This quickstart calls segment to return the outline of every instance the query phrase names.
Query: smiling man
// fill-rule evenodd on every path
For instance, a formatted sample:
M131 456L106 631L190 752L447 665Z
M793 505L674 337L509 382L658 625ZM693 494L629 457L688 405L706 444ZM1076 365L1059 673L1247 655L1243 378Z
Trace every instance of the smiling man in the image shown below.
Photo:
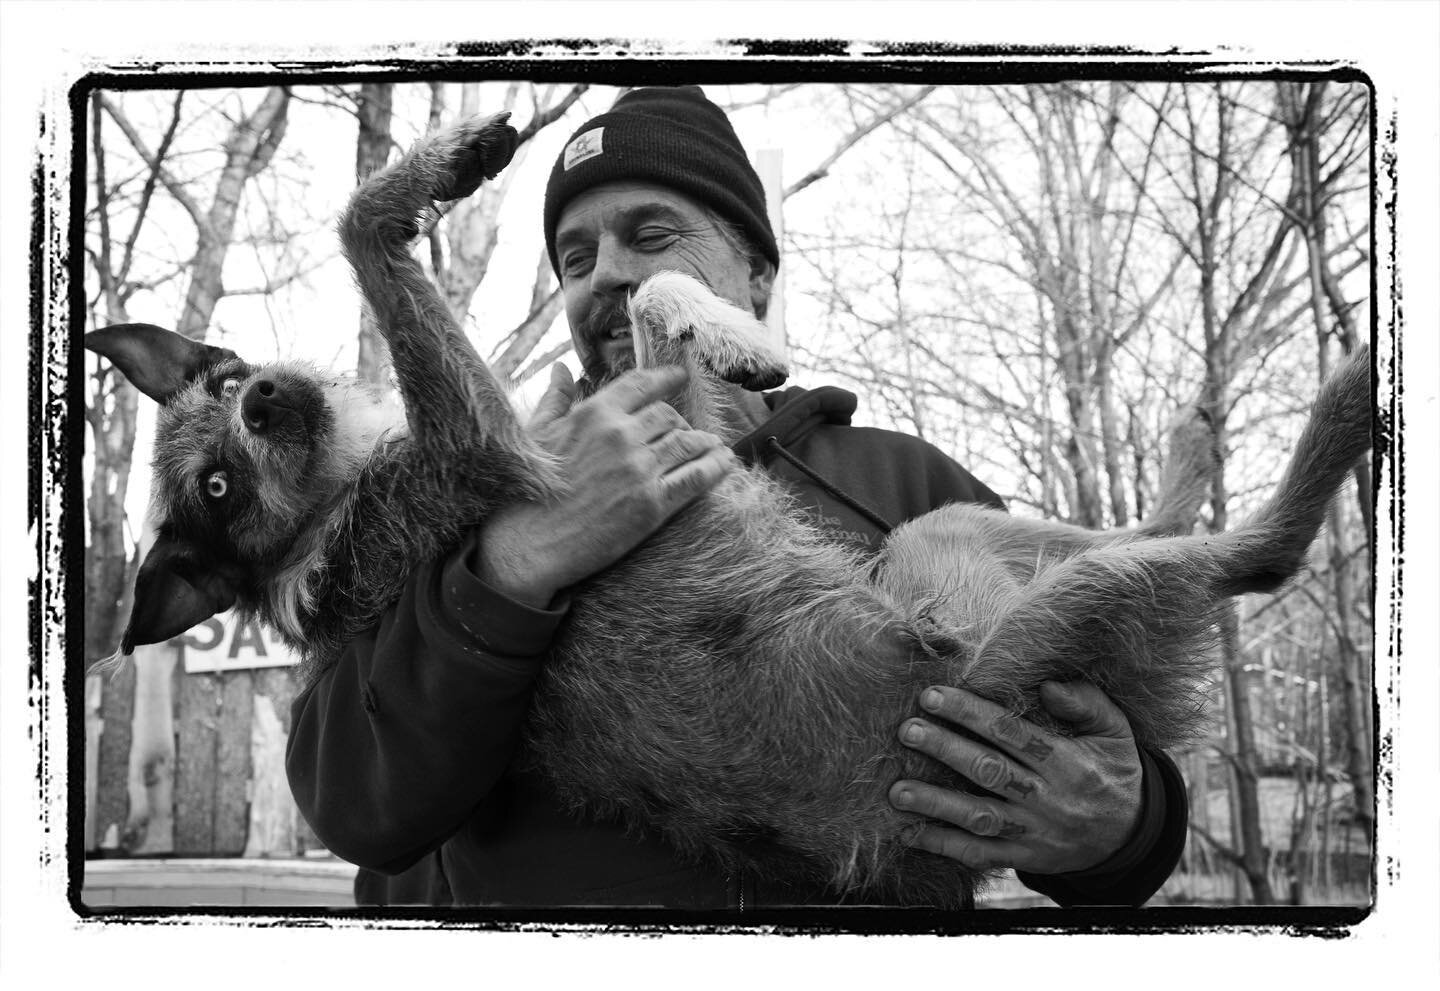
M997 496L942 453L914 437L850 424L857 397L831 386L763 394L729 386L734 411L723 438L693 429L664 401L684 380L678 368L634 370L624 303L646 277L664 269L690 274L733 303L763 316L779 261L760 183L725 114L696 87L637 89L576 131L555 163L547 188L543 226L588 388L580 389L559 364L530 430L563 463L571 494L554 502L514 505L493 516L453 553L412 574L403 598L295 703L289 758L301 809L327 847L363 867L356 892L361 904L653 905L700 910L843 903L833 891L787 889L760 875L735 876L686 860L655 837L571 814L538 776L512 765L534 680L569 606L565 589L613 564L743 461L770 470L835 538L875 552L891 527L955 500L1001 505ZM1168 758L1138 751L1122 713L1092 685L1046 685L1041 702L1076 731L1072 738L1051 735L958 688L939 686L918 701L934 717L895 727L901 740L990 787L991 797L961 794L914 781L895 782L891 803L928 818L914 845L979 868L1014 866L1026 883L1063 904L1140 904L1160 886L1178 861L1187 819L1184 786Z

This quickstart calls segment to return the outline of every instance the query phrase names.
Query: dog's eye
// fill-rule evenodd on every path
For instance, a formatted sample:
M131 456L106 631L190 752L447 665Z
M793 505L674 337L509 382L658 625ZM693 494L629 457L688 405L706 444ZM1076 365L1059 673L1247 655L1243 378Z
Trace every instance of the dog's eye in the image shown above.
M222 397L230 397L240 389L241 381L238 377L230 376L224 379L221 384L221 393Z
M218 471L209 475L205 482L205 491L208 496L215 499L223 498L228 493L228 479L226 473L222 471Z

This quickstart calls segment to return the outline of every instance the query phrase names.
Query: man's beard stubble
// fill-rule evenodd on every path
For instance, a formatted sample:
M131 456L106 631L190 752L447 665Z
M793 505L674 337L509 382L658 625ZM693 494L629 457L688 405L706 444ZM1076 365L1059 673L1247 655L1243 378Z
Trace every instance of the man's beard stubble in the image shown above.
M601 344L610 339L610 332L617 327L629 327L629 317L626 301L607 301L594 307L576 328L576 337L585 345L580 355L583 373L582 388L590 394L635 367L633 348L616 355L613 361L606 361Z

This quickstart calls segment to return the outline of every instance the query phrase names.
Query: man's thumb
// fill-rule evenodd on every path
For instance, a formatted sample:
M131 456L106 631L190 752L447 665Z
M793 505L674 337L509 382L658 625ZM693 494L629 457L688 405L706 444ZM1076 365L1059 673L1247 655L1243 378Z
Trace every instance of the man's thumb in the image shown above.
M562 362L557 361L551 365L550 384L538 402L528 424L528 428L533 429L547 424L565 415L573 404L576 397L576 387L568 367Z
M1086 681L1068 682L1046 682L1041 685L1040 698L1043 706L1049 713L1072 726L1077 735L1129 738L1133 735L1127 719L1118 707L1097 687Z

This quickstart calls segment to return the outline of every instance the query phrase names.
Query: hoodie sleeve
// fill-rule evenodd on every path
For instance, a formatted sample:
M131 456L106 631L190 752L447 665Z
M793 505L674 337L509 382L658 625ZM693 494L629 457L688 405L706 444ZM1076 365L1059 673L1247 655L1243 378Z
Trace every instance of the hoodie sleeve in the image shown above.
M1101 864L1084 871L1053 875L1017 874L1022 883L1065 907L1081 905L1140 906L1157 892L1177 866L1185 843L1188 815L1188 794L1178 768L1167 756L1140 750L1143 773L1141 818L1134 833L1126 845Z
M565 610L537 610L507 598L480 581L474 568L479 539L473 534L455 552L417 568L378 625L349 644L336 663L294 700L286 763L288 779L301 812L325 846L348 861L389 875L405 869L452 834L488 795L515 753L534 680Z

